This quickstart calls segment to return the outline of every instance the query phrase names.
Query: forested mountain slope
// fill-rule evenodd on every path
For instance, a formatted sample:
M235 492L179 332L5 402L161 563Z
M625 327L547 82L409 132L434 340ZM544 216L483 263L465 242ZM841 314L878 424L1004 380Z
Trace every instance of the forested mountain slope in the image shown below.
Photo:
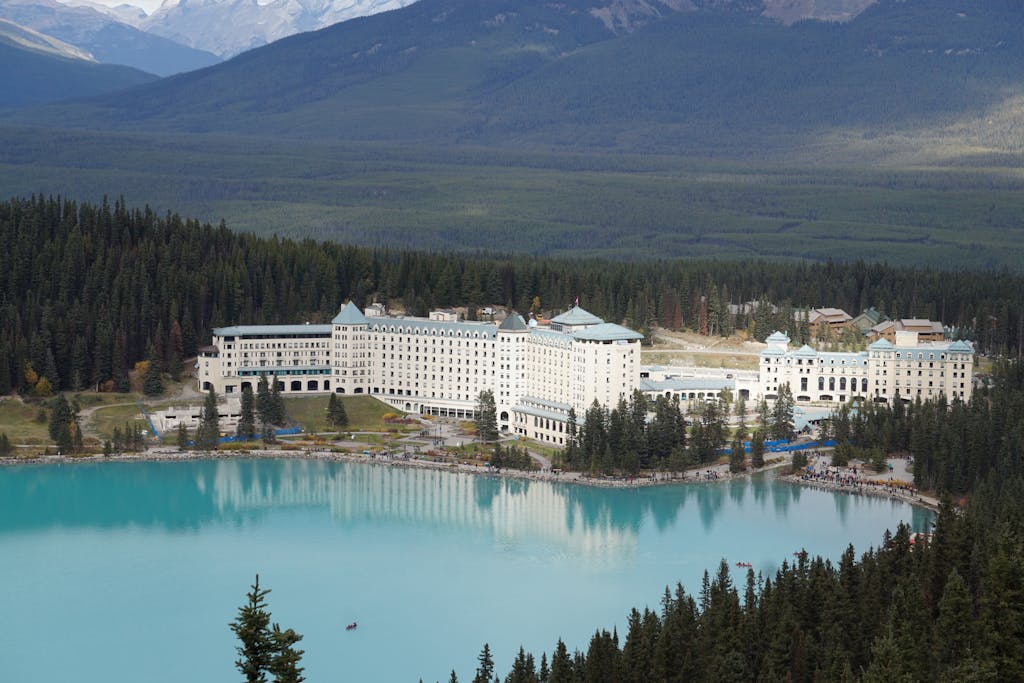
M187 74L82 106L31 114L35 122L145 130L240 131L296 136L561 145L577 147L750 154L750 149L775 148L834 129L883 132L975 117L1020 92L1024 70L1024 40L1019 30L1019 5L1009 0L882 0L846 23L806 21L787 26L765 16L760 0L740 2L625 3L604 7L590 0L548 3L537 0L423 0L407 7L288 38L199 73Z
M91 60L89 55L57 41L47 41L45 37L10 22L0 20L0 80L0 108L30 105L76 97L83 97L121 89L154 80L154 76L128 67L99 64Z

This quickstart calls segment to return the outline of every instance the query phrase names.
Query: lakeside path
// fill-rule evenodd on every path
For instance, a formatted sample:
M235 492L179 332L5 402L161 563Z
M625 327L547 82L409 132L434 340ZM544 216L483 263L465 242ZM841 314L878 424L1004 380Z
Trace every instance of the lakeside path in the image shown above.
M565 483L585 486L609 488L631 488L680 484L715 484L782 468L792 464L789 457L782 458L758 470L733 474L729 472L727 463L688 471L677 476L666 473L656 473L634 477L591 477L579 472L539 471L526 471L507 469L495 469L480 465L446 462L399 456L370 456L313 448L291 450L261 449L249 451L179 451L175 448L155 447L140 453L107 456L69 457L52 456L32 458L0 458L0 466L43 464L122 462L180 462L194 460L239 459L295 459L346 462L370 465L462 472L482 476ZM838 480L808 478L803 475L778 475L780 480L806 487L852 495L867 495L890 498L934 511L938 510L939 502L936 498L907 490L901 485L886 486L862 481L842 483Z

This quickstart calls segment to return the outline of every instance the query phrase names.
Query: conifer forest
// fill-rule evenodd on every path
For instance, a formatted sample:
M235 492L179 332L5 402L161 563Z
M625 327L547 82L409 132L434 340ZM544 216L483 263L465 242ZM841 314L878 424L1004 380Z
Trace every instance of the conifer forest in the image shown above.
M346 300L398 304L409 314L424 315L433 307L466 305L472 311L487 305L510 306L521 312L566 310L578 296L582 306L599 316L649 333L654 326L724 335L748 325L761 334L793 326L795 307L834 306L856 313L870 306L892 317L919 317L942 320L983 353L1020 355L1024 331L1024 276L1009 271L979 272L897 268L872 262L778 263L763 261L620 261L553 259L497 254L442 254L249 236L181 217L128 206L123 199L94 205L53 197L37 197L0 202L0 393L30 390L44 377L52 391L94 387L125 390L133 363L151 358L173 374L183 358L194 356L216 325L328 322ZM767 300L779 307L768 319L751 320L727 315L728 303Z

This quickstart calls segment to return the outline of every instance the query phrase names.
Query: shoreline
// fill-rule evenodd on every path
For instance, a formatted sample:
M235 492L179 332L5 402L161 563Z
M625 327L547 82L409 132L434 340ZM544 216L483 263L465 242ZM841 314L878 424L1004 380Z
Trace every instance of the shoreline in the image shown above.
M684 484L722 484L733 480L779 469L790 464L785 460L768 465L758 470L731 474L723 464L699 470L690 470L676 477L666 474L643 475L633 478L607 477L593 478L578 472L529 471L508 469L494 470L483 466L396 457L369 457L365 455L304 448L297 450L207 451L182 451L166 449L150 449L142 453L106 456L96 455L82 457L50 456L30 458L0 457L0 466L122 462L174 462L228 459L281 459L314 460L466 473L477 476L571 484L599 488L635 488ZM902 489L863 484L856 485L809 479L793 474L776 475L779 480L810 488L845 494L880 496L937 512L939 501L933 497L907 493Z
M796 474L780 475L780 480L810 488L843 494L879 497L907 503L911 505L924 508L936 513L939 511L939 500L931 496L909 493L900 487L889 487L859 482L852 484L844 484L823 480L808 479Z

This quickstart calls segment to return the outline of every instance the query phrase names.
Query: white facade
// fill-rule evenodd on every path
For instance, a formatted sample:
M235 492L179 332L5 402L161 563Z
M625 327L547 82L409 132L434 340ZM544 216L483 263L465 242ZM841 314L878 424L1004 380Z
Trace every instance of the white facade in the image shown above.
M438 314L431 319L379 316L367 317L352 303L345 305L330 325L240 326L214 329L213 344L201 350L198 360L199 388L229 395L239 393L247 382L254 390L261 374L276 377L283 394L328 392L371 395L403 411L463 418L473 417L479 393L493 390L501 429L563 446L568 414L572 408L581 417L594 400L611 407L639 386L640 334L606 322L576 307L552 320L551 328L529 326L515 313L501 323L459 321Z
M796 402L840 403L856 399L888 402L897 396L906 401L933 399L943 395L949 399L969 400L971 395L974 349L968 342L918 342L916 333L901 333L894 344L882 339L870 345L867 351L851 353L820 352L806 346L796 350L789 349L789 337L777 331L766 340L769 346L760 354L759 396L769 400L775 399L782 384L788 384Z

